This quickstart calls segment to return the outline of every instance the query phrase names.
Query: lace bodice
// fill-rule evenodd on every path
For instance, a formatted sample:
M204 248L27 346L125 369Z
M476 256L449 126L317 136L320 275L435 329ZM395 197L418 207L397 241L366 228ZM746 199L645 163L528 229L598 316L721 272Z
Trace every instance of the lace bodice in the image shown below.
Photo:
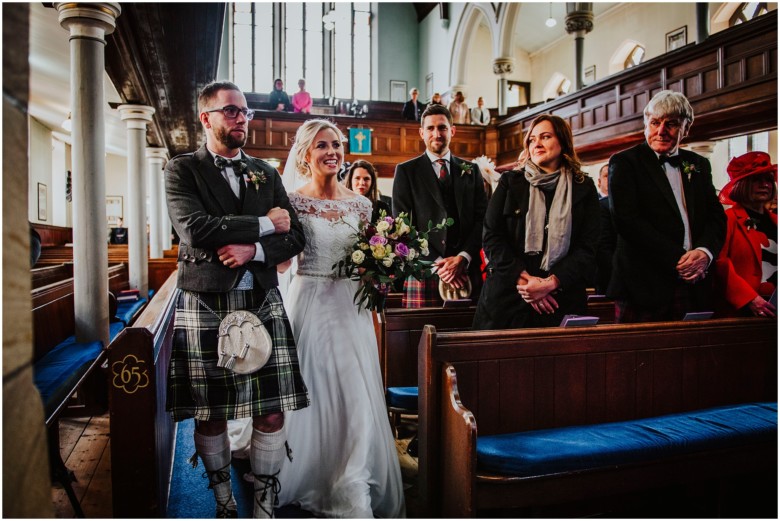
M304 250L298 257L297 274L326 277L337 277L337 270L332 267L335 263L346 258L349 253L360 223L369 221L372 213L372 204L366 197L358 195L354 198L343 200L325 200L313 198L294 192L289 194L290 202L304 228L306 243Z

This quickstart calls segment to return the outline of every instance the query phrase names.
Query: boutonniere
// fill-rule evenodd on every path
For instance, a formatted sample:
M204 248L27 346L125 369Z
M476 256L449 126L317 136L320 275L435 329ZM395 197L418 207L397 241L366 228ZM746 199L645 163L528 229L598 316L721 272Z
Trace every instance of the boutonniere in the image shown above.
M267 180L266 176L264 172L249 171L246 175L247 179L247 182L251 182L254 184L256 191L259 191L259 187L260 183L265 184Z
M682 171L686 176L688 182L690 182L691 175L696 172L697 172L697 168L695 164L686 161L682 161Z
M461 177L466 174L471 175L472 173L472 169L473 165L469 163L462 163L459 165L461 169Z
M745 221L745 225L748 231L749 230L756 230L758 225L758 221L750 217L747 217Z

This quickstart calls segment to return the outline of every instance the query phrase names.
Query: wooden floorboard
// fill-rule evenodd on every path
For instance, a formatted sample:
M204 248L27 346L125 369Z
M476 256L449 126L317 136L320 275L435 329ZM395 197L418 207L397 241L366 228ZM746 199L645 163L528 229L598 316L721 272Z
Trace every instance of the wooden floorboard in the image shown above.
M66 467L75 474L77 481L72 484L75 493L87 517L108 518L112 517L111 502L111 473L109 442L109 417L107 413L105 415L87 418L71 418L60 420L60 449ZM52 487L52 498L56 518L74 518L74 512L65 490L57 484Z

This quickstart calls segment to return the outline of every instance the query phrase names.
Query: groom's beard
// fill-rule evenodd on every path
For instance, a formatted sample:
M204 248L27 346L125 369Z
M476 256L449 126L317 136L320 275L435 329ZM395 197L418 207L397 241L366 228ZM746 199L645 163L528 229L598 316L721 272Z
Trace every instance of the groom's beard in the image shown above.
M228 129L222 128L216 128L215 131L215 136L220 143L225 146L229 149L234 149L241 148L245 145L247 138L247 133L244 133L242 138L238 138L233 135Z

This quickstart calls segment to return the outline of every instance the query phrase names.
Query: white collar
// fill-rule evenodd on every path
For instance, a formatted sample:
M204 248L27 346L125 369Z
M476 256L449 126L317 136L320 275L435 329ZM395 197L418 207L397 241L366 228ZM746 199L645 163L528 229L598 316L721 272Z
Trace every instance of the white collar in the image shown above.
M451 151L448 150L446 154L444 156L440 157L439 157L432 153L426 148L426 154L431 162L432 163L436 162L440 159L442 159L448 162L448 163L451 162Z

